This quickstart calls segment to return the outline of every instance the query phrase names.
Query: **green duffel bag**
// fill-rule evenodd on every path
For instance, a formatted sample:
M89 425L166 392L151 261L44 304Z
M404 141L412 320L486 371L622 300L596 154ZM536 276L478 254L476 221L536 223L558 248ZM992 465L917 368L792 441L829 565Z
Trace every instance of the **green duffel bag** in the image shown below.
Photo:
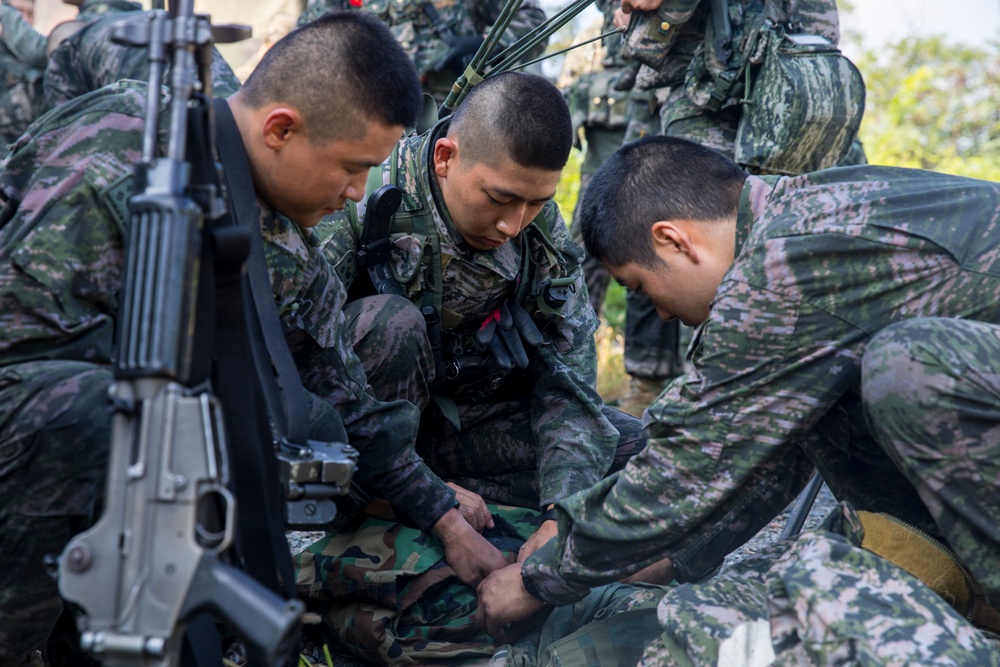
M736 141L735 161L754 172L794 175L833 167L846 156L859 129L865 106L865 86L860 72L834 45L818 35L788 34L778 27L761 29L760 38L767 40L762 63L748 65L746 91Z

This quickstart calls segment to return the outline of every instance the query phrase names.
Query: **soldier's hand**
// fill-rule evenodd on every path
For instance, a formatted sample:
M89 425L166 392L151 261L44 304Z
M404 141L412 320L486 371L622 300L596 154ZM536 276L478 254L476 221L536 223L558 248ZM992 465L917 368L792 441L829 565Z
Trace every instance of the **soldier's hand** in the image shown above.
M478 50L485 40L482 35L473 35L464 37L458 38L455 43L445 55L432 67L432 71L438 72L445 71L463 71L468 66Z
M456 573L462 582L475 588L490 573L505 566L506 560L503 554L471 526L460 513L458 509L450 509L432 528L433 533L441 540L445 550L445 560Z
M662 0L621 0L621 9L626 15L634 11L653 11L658 9L662 3Z
M614 14L613 22L614 26L620 28L629 26L631 18L631 13L625 11L623 7L619 7Z
M520 563L515 563L491 573L477 588L478 606L475 615L476 625L501 642L506 642L511 624L529 617L540 610L545 606L543 602L529 594L522 583Z
M459 511L465 519L477 532L481 532L486 528L494 527L493 517L486 503L480 495L468 490L453 482L447 482L447 485L455 491L456 499L459 503Z
M554 519L550 519L543 522L539 527L525 542L518 551L517 561L521 562L558 534L557 523Z

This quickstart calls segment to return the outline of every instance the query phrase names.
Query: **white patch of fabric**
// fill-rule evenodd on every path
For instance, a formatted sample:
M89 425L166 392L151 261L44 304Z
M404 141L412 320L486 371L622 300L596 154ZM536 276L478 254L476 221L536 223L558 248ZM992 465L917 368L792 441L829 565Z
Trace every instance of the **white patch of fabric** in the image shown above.
M771 639L769 622L765 618L743 624L737 627L729 638L720 643L718 667L766 667L774 663L776 658Z

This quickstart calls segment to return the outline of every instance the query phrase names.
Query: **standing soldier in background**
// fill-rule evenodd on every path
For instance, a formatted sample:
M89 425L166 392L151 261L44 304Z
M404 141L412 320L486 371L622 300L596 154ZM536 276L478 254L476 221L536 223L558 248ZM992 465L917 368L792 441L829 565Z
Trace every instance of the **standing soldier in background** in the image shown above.
M504 6L503 0L384 0L307 0L306 8L298 20L300 25L316 18L329 9L362 9L375 15L386 24L415 64L425 92L433 98L433 105L426 98L423 117L417 128L418 133L429 129L437 119L437 109L445 100L455 81L464 71L483 42L485 34L496 21ZM497 48L498 52L543 23L546 17L537 0L524 0L508 26ZM547 44L543 41L524 57L528 60L541 54Z
M7 155L7 146L18 138L40 111L42 104L42 71L45 65L45 38L32 28L33 16L33 0L14 0L10 3L0 4L0 87L0 159Z
M580 168L580 180L579 201L593 173L623 142L628 121L628 91L618 90L618 82L629 73L624 67L625 62L621 55L621 35L616 34L571 52L567 57L557 86L564 91L573 124L575 144L579 146L582 129L584 158ZM610 276L602 264L588 257L582 262L591 303L596 313L601 314ZM600 29L603 34L614 29L613 18L618 4L617 0L595 0L595 6L605 15ZM573 224L571 230L574 241L582 247L577 225ZM580 34L578 41L595 35Z
M831 142L820 142L803 151L803 163L811 164L808 169L743 160L737 138L743 109L745 69L760 64L772 48L766 37L772 26L780 26L786 33L818 35L835 47L839 40L839 22L835 0L801 0L796 2L751 0L622 0L615 25L629 25L624 51L626 57L641 63L632 95L651 94L653 115L659 117L659 134L693 140L717 150L754 173L794 174L815 170L826 156L825 166L865 164L864 151L852 132L849 155ZM684 342L690 339L690 333L677 322L662 322L647 296L630 292L627 297L624 364L630 379L629 391L619 406L625 411L638 416L660 393L669 380L684 372ZM632 131L626 141L642 135ZM859 109L863 111L863 84ZM725 8L729 11L718 13L715 8Z

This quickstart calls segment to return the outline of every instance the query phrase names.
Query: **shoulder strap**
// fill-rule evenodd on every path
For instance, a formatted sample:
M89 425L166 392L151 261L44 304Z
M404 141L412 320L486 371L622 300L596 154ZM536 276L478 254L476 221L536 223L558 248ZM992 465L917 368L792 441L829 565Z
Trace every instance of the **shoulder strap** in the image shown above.
M251 245L246 274L256 317L248 317L252 351L263 393L279 439L284 438L297 445L303 446L307 444L309 417L305 390L284 338L276 308L268 274L253 185L248 162L238 128L226 101L218 98L215 103L217 129L217 145L224 170L234 224L250 231ZM281 391L275 385L275 372Z

